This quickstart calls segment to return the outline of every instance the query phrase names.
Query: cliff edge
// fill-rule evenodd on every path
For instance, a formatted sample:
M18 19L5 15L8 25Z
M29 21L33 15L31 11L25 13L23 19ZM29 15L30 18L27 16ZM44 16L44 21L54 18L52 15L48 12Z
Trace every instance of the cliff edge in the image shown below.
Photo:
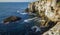
M39 1L33 2L28 5L28 10L29 12L38 14L41 19L44 20L43 23L40 24L44 26L49 26L49 23L50 21L54 22L56 25L55 25L53 27L48 30L50 32L48 32L49 34L46 34L46 35L52 35L52 33L50 34L51 31L50 31L50 29L53 29L53 30L56 29L58 31L60 30L59 26L60 26L59 22L60 23L60 0L39 0ZM53 34L56 34L56 32L53 31L54 33ZM57 35L60 35L60 34L59 34L60 32ZM45 35L45 33L42 34ZM56 27L58 27L56 28ZM53 23L52 23L53 24ZM58 28L58 29L57 29Z

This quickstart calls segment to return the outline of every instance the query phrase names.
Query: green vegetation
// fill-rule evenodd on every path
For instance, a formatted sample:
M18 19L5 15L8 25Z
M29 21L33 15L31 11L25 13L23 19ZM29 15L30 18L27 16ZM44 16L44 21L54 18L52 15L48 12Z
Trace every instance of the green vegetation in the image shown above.
M60 5L60 1L59 1L56 3Z

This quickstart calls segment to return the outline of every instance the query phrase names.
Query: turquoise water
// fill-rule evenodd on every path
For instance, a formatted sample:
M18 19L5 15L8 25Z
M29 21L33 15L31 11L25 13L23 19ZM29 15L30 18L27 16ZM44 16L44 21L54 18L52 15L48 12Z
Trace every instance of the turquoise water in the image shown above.
M32 20L28 22L24 22L24 20L31 18L33 18L33 16L31 16L27 13L24 14L24 9L26 9L27 8L29 3L27 2L8 2L10 3L6 2L8 3L4 2L5 3L0 2L0 35L28 35L27 31L28 33L30 31L32 26L34 26L35 21L33 20ZM18 16L22 18L20 21L16 22L12 23L14 22L12 22L8 24L3 24L2 21L6 18L10 16ZM23 11L23 15L22 13ZM31 35L33 35L32 33Z

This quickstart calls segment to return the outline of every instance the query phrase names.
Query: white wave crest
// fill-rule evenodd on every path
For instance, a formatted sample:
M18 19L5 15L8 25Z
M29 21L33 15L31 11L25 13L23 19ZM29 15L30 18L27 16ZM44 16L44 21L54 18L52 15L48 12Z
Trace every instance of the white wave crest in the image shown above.
M38 17L33 17L35 18L32 18L24 20L24 22L28 22L37 18Z
M17 10L17 13L19 13L23 15L25 15L29 13L23 12L19 12L21 11Z
M35 33L36 32L41 31L40 27L36 26L31 27L32 31L35 27L36 29Z

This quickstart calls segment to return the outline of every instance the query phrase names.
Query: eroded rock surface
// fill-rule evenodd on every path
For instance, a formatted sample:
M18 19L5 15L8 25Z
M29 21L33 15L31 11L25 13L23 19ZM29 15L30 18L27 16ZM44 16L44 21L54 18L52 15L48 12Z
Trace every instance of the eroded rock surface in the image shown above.
M43 34L44 35L60 35L60 22L58 22L55 26Z
M41 20L44 20L44 21L41 21L40 26L47 27L49 28L50 26L53 25L52 27L56 27L57 26L57 28L56 29L59 28L59 26L57 26L58 24L57 22L60 22L60 0L39 0L39 1L33 2L29 4L28 8L29 8L29 12L35 13L38 14L41 19ZM54 25L53 23L51 25L49 24L50 21L54 22L56 24L55 26ZM52 28L52 29L55 30ZM60 25L60 24L59 25ZM50 25L50 26L49 25ZM50 32L51 32L51 31ZM55 33L54 33L55 34ZM48 34L47 34L48 35ZM51 35L51 34L50 35Z

